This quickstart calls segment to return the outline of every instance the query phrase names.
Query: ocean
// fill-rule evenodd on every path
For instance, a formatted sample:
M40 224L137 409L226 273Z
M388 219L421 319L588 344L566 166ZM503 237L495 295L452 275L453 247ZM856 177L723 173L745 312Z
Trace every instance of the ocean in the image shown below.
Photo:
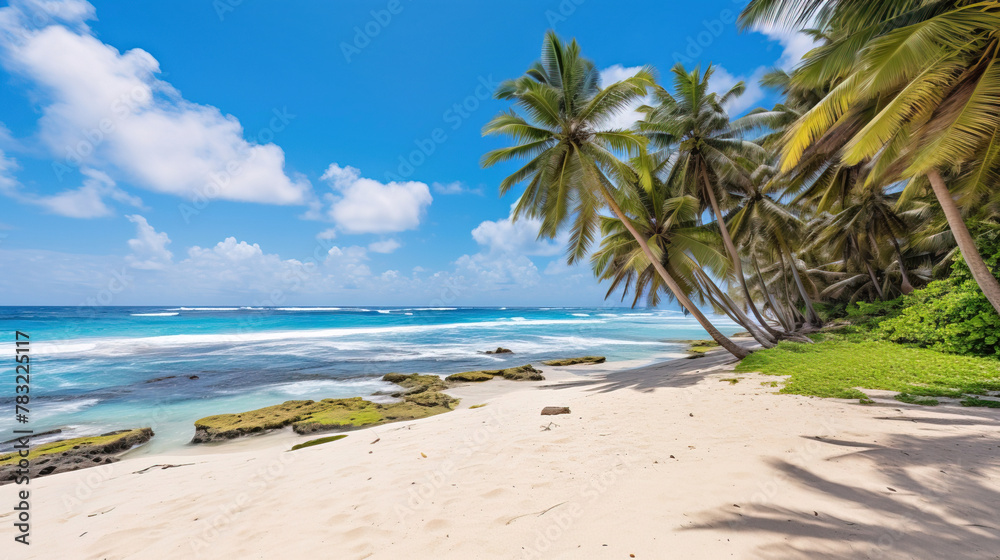
M36 433L61 428L62 433L35 442L102 433L116 429L152 427L157 436L144 448L154 453L186 445L194 434L193 421L209 415L244 411L290 400L368 396L394 387L379 379L388 372L449 374L469 370L509 367L548 359L601 354L610 361L639 360L651 362L684 355L684 340L707 338L697 322L677 311L612 308L305 307L261 308L235 307L0 307L0 354L10 356L7 389L0 392L0 439L19 427L14 420L14 331L30 335L30 428ZM742 329L729 320L715 318L716 325L727 335ZM512 349L515 354L488 355L483 352L501 346Z

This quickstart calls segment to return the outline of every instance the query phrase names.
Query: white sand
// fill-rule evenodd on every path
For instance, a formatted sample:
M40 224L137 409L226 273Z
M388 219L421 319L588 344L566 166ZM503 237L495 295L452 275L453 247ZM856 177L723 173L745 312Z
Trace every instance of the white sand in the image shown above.
M1000 558L1000 452L998 411L952 407L920 408L887 401L878 406L777 394L760 383L780 378L746 375L735 386L719 379L734 376L717 371L665 376L654 368L601 376L614 367L578 366L588 377L571 376L566 368L544 368L550 381L538 383L489 382L452 391L463 399L461 409L441 416L351 433L345 440L288 453L290 444L308 439L285 434L195 453L132 457L112 465L41 478L31 482L33 521L30 548L11 543L11 515L0 517L7 558L279 558L386 559L647 558ZM541 417L538 412L545 406L570 406L572 415ZM153 464L195 464L132 474ZM8 512L15 486L0 489Z

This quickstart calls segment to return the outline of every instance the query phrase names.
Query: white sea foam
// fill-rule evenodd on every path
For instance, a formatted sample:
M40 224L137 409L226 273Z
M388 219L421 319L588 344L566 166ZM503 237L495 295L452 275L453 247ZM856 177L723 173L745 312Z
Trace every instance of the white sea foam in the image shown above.
M591 314L583 313L573 313L572 316L579 317L589 317L590 315Z
M134 313L130 316L139 317L161 317L176 316L180 314L177 312L165 312L161 313Z
M195 308L187 307L178 307L171 310L184 311L237 311L242 308L236 307L193 307Z
M193 334L168 335L148 337L90 339L85 342L69 341L36 344L37 351L49 354L63 354L86 353L94 355L124 355L139 351L178 346L271 342L276 341L323 339L356 336L391 335L474 329L499 329L510 328L514 322L520 327L529 326L546 326L584 324L601 324L604 320L591 318L563 319L537 319L529 320L523 317L513 317L509 321L501 320L431 325L409 325L385 327L336 328L249 332L243 333Z
M376 310L378 313L383 314L388 314L392 312L389 310L383 310L379 309L381 310Z

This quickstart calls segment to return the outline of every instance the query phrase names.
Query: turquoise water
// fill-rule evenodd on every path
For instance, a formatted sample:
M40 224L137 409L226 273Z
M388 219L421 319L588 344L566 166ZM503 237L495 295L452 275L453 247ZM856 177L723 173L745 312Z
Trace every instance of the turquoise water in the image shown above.
M115 429L151 426L157 435L148 448L156 452L186 444L193 436L193 421L208 415L252 409L289 400L367 396L393 387L379 380L387 372L447 374L476 369L505 367L548 359L588 354L605 355L611 361L640 359L649 361L680 356L684 347L677 340L705 338L706 334L694 320L675 311L610 308L492 308L314 307L310 308L170 307L0 307L5 341L0 338L0 355L10 355L10 378L13 382L14 331L28 332L31 343L31 428L34 432L62 428L59 438L101 433ZM9 413L0 414L0 438L6 440L14 427L12 382L0 402ZM715 322L726 334L742 330L727 320ZM500 345L516 353L495 356L481 353Z

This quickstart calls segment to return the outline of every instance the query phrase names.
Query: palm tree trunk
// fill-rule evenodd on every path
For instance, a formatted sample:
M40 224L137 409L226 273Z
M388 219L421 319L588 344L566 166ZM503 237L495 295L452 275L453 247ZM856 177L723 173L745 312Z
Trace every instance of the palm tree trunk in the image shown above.
M776 341L769 338L739 307L731 298L718 287L704 271L696 269L696 274L698 274L704 284L709 288L708 292L713 295L717 305L723 309L732 320L747 329L752 337L765 348L774 348Z
M713 212L718 223L724 244L733 264L734 272L738 279L747 302L748 307L761 325L769 333L768 337L774 342L778 333L772 331L763 318L754 302L743 273L742 261L737 251L722 215L715 195L710 183L704 163L699 164L704 183L704 187L709 199Z
M865 259L864 263L869 274L878 297L880 300L885 301L885 297L883 292L878 282L877 278L873 269L870 263Z
M761 289L771 306L772 311L784 330L787 332L791 332L795 326L788 320L787 314L779 306L777 301L767 288L767 285L761 273L757 259L755 254L753 257L753 264Z
M907 269L905 265L898 241L890 232L889 236L892 241L900 267L901 277L901 291L904 295L908 295L912 293L914 289L910 281Z
M779 233L777 236L782 248L788 253L789 261L794 281L800 294L803 299L807 314L807 321L817 328L822 326L822 321L816 313L797 269L797 265L795 261L795 257L781 235Z
M985 296L999 314L1000 312L1000 284L984 262L951 194L940 175L935 169L926 173L935 195L944 213L957 244L974 278Z
M604 186L599 177L595 179L602 195L613 212L639 244L641 249L668 288L674 295L677 300L699 323L717 343L739 359L748 357L751 351L738 345L720 332L692 302L652 252L646 240L636 229Z

